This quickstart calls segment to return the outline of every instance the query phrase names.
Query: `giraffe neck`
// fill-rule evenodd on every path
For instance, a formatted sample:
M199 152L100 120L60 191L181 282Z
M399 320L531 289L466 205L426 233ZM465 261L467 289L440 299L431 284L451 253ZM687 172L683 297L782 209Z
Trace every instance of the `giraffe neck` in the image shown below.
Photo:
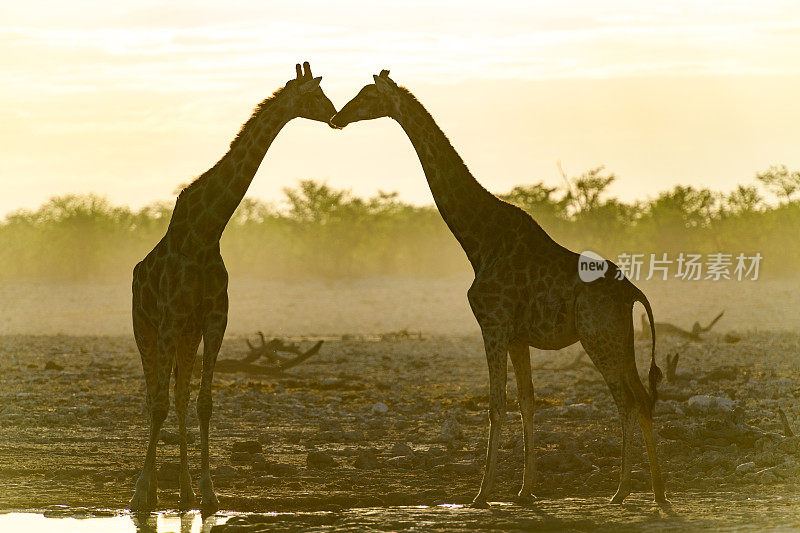
M212 167L181 192L176 203L170 227L176 233L183 229L192 236L196 244L216 244L228 222L244 196L271 144L283 127L295 116L288 96L280 90L259 105L231 144L228 152Z
M496 215L500 201L477 182L461 158L432 117L413 95L402 87L396 87L399 97L397 101L397 112L392 116L405 131L416 151L436 204L445 222L464 250L474 267L481 259L481 248L493 239L487 232L487 217Z

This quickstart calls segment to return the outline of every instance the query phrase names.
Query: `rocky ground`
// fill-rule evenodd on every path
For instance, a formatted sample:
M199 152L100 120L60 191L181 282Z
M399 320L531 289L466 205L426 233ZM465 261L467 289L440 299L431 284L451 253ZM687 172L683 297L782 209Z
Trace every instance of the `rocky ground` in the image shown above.
M360 508L384 511L386 529L404 529L417 513L420 523L479 526L507 528L532 526L583 529L625 524L650 524L660 515L649 499L649 477L644 449L638 440L632 503L621 508L605 504L617 486L620 447L617 414L601 376L594 368L581 363L562 371L579 353L578 346L558 352L532 352L537 403L538 504L533 507L495 506L494 511L461 510L463 522L453 521L454 507L431 507L399 516L396 507L469 503L479 484L487 430L488 378L478 336L406 338L327 340L319 354L279 377L226 373L215 376L211 450L215 482L223 510L283 513L294 526L348 523ZM681 519L663 523L678 529L692 523L712 527L740 525L800 525L795 519L800 469L800 437L789 436L778 411L785 412L789 428L800 433L799 334L744 331L691 343L669 338L659 340L660 365L665 368L667 355L681 354L675 379L663 383L656 411L657 439L668 492ZM146 441L143 382L136 346L130 337L0 336L0 509L40 509L51 505L124 509L133 491ZM495 501L512 501L522 475L522 441L513 375L509 374L509 411L502 444ZM168 420L159 452L160 503L164 507L177 507L177 450L174 413ZM223 357L240 357L248 350L242 338L227 338ZM641 372L647 369L649 340L636 341ZM196 441L190 447L192 466L200 466Z

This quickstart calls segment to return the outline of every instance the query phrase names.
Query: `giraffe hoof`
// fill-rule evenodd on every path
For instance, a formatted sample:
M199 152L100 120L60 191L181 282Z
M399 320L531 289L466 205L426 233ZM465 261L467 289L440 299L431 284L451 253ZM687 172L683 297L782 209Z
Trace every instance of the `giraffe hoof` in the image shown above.
M490 507L488 503L484 498L480 497L476 497L469 506L473 508L483 509L487 509Z
M180 499L179 506L179 511L188 511L196 508L196 500L195 496L193 492L189 492L188 494L182 494Z
M142 494L138 489L128 504L128 510L139 513L148 513L156 508L156 502L153 502L151 498L149 498L147 494Z
M523 505L531 503L539 499L531 492L521 492L515 498L516 503Z
M204 517L209 516L214 514L218 511L219 507L218 500L212 488L210 491L204 491L201 497L201 506L200 504L201 515Z
M153 510L145 503L147 502L142 502L141 499L135 497L130 500L128 505L128 509L132 512L137 513L147 513Z
M151 483L146 477L140 477L137 483L135 492L129 503L128 508L129 510L140 513L146 513L154 510L157 506L157 493L151 485Z
M656 502L659 507L665 514L673 516L677 515L670 501L666 499L656 500Z
M622 504L628 495L627 493L623 493L617 492L612 498L610 501L613 504Z
M202 517L210 516L214 514L218 511L219 505L216 497L213 497L213 499L204 499L201 504L200 509Z
M201 515L204 517L212 515L218 511L219 507L218 500L213 487L213 483L210 477L204 477L200 483L201 503L200 507Z

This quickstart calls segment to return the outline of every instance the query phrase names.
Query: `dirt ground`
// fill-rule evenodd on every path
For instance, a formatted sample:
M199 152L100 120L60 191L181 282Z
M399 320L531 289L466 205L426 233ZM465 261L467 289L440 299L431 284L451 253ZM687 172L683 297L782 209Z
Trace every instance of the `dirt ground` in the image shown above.
M471 272L460 276L442 279L402 279L387 277L350 281L311 281L300 285L231 276L228 335L251 335L258 330L286 336L358 334L372 334L406 328L444 336L477 334L479 330L467 302L466 292L472 280ZM114 282L84 282L58 283L50 282L0 283L0 334L62 335L75 336L102 335L117 336L132 335L130 278ZM797 330L800 310L800 280L763 280L754 281L645 281L636 283L648 295L657 321L667 321L689 328L696 319L704 323L724 309L726 318L714 330ZM638 314L644 310L637 305Z
M659 362L664 369L667 354L681 354L675 380L662 383L655 424L667 489L678 516L665 516L651 501L646 455L639 439L634 467L634 493L623 507L607 504L618 481L620 434L616 410L599 372L586 364L559 371L581 351L578 345L558 352L532 351L534 378L537 396L538 502L530 506L498 505L487 511L441 505L469 503L479 484L487 431L488 380L480 337L466 330L451 336L419 324L432 310L416 306L418 321L405 309L408 320L368 318L373 299L380 310L404 299L357 290L349 302L340 300L337 305L351 308L340 325L327 315L317 320L315 310L332 306L330 293L320 302L284 299L286 309L304 309L306 338L295 337L307 347L315 334L351 333L349 337L327 340L319 354L277 378L224 372L215 376L211 450L215 482L222 510L279 513L239 521L267 520L277 527L322 527L398 529L619 529L647 529L800 527L800 437L787 436L778 414L782 408L792 429L800 434L799 334L786 327L748 326L746 304L734 305L716 328L699 343L673 338L658 339ZM132 494L146 442L143 382L138 354L131 335L8 335L0 336L0 509L41 509L54 505L122 510ZM511 502L522 476L522 440L513 374L509 370L509 401L494 501ZM171 413L159 452L160 506L177 507L177 446L174 442L175 418ZM394 321L394 328L423 329L423 338L378 338L348 326L350 314L363 316L375 328ZM692 320L712 318L722 290L685 307L677 322L689 329ZM250 323L234 322L223 348L223 358L243 357L248 347L236 331L257 329ZM302 331L301 320L275 328L268 314L257 317L265 332ZM772 308L771 317L797 316L794 294ZM659 321L670 310L681 306L665 297L651 296ZM649 340L636 341L640 372L646 372ZM189 446L195 482L199 479L199 443ZM749 306L754 316L766 305L766 296ZM418 296L436 301L435 289ZM189 419L196 428L196 414L192 407Z

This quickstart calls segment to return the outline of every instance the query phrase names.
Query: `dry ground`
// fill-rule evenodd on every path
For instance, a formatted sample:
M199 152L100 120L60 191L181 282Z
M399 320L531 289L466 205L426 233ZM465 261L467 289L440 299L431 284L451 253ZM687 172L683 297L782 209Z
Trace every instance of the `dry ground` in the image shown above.
M599 373L587 365L566 371L534 370L537 401L538 504L527 508L504 506L487 511L435 507L402 510L398 506L468 503L478 487L487 431L487 374L479 337L466 331L452 336L423 323L446 306L445 289L420 284L382 294L375 288L307 297L315 291L296 289L304 296L272 304L304 317L307 334L364 333L349 322L359 315L377 332L404 327L437 332L422 339L376 340L359 338L328 341L317 356L277 378L219 373L215 379L211 461L221 504L224 510L287 512L268 519L287 527L321 526L402 528L544 528L585 530L606 527L663 528L765 526L799 527L800 438L785 436L777 414L782 407L795 431L800 432L799 333L742 323L747 310L768 309L769 294L780 295L781 288L773 284L749 305L719 305L725 291L701 295L687 290L683 314L674 320L688 328L695 318L705 321L720 307L728 307L718 332L699 343L659 339L659 363L670 353L681 353L677 380L664 384L655 417L663 468L678 517L662 518L649 501L646 457L639 442L631 503L622 507L605 505L617 486L620 435L614 406ZM132 493L146 441L143 384L138 356L131 336L6 335L0 337L0 509L39 509L52 505L123 509ZM509 374L509 414L504 434L495 500L510 501L521 479L522 451L514 378ZM303 332L302 319L276 327L285 317L274 311L233 324L221 357L241 357L247 348L237 329ZM160 446L160 499L165 508L177 506L177 445ZM575 347L558 352L533 352L533 364L557 367L571 361L579 349ZM680 307L677 296L649 289L659 321ZM772 320L796 315L793 295L772 308ZM424 304L380 319L381 310L408 305L417 289ZM640 370L647 370L648 341L637 341ZM47 308L38 322L43 330L54 326L46 318L56 311ZM457 310L436 324L453 324L463 319ZM193 467L200 463L196 442L190 448ZM103 320L116 321L97 313L98 331L106 332ZM346 309L339 318L327 314L334 307ZM740 337L739 342L725 342L724 332ZM75 311L85 317L102 306ZM174 432L173 414L166 427Z
M312 281L302 284L290 284L231 276L228 335L247 335L261 329L281 335L321 335L349 333L368 334L407 328L445 336L476 334L479 330L467 303L466 292L473 278L465 276L443 279L412 279L378 278L355 281ZM64 335L132 335L130 312L131 298L130 279L117 282L97 282L49 283L42 282L0 283L0 334ZM722 281L662 281L636 282L650 298L657 321L667 321L690 328L694 320L707 321L725 308L725 317L716 330L797 330L800 310L800 279L794 280Z

